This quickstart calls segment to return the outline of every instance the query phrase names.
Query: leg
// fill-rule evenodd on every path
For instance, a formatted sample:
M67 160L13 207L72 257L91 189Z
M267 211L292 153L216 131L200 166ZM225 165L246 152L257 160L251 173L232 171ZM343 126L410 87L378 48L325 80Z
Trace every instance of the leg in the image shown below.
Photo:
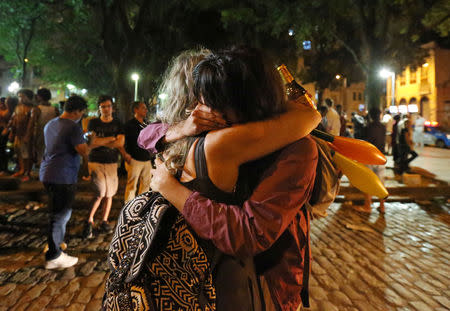
M66 185L44 184L49 196L50 210L50 217L48 239L48 243L49 249L46 254L46 260L51 260L59 257L62 251L60 247L61 244L64 240L66 229L66 225L71 216L73 203L75 196L75 185Z
M409 166L409 163L413 161L414 159L418 157L418 154L413 150L409 150L409 151L405 158L407 158L406 161ZM408 154L412 156L408 158L407 159Z
M108 221L108 219L112 204L112 197L105 197L103 201L103 221L106 222Z
M29 144L22 143L21 148L21 152L23 160L24 166L23 164L24 169L24 173L25 177L29 176L30 174L33 162L30 154L30 150Z
M146 192L150 190L151 176L151 171L152 167L150 161L147 161L142 163L142 167L140 172L140 176L139 183L140 183L138 195L139 194Z
M139 178L139 161L137 161L133 159L131 159L131 163L129 164L125 162L125 167L127 171L127 182L125 191L125 195L124 199L125 203L132 199L136 196L136 189Z
M106 186L105 201L103 219L104 222L107 222L109 215L112 203L112 200L113 196L117 193L118 187L118 186L117 164L113 163L111 164L104 164L105 182Z
M384 214L385 213L385 209L384 200L382 199L381 198L379 207L378 209L381 214Z
M96 197L93 202L90 212L88 220L91 224L94 224L94 220L95 214L98 208L99 207L102 200L102 197Z
M14 143L14 151L17 156L17 161L18 171L13 174L12 177L17 177L23 175L24 171L24 162L22 156L19 139L16 136Z
M105 174L103 170L103 164L97 163L93 163L89 163L89 168L91 172L92 176L92 180L94 184L96 189L97 195L93 202L88 221L93 224L94 220L95 214L102 200L102 198L106 196L106 178Z

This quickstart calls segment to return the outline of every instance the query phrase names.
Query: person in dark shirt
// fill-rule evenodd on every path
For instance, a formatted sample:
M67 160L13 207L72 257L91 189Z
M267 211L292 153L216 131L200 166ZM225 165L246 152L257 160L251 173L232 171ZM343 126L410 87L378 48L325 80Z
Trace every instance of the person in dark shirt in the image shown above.
M105 232L112 232L112 228L108 225L108 219L112 203L112 197L117 193L118 185L117 164L119 151L117 149L123 147L125 138L122 125L119 120L113 118L113 105L111 96L104 95L99 97L98 104L100 111L100 117L89 120L88 129L91 135L89 145L92 149L89 155L89 169L91 173L93 182L96 187L96 196L91 209L88 221L85 225L83 235L86 239L92 237L92 228L94 224L94 215L103 199L103 217L100 229Z
M365 130L366 122L364 118L356 113L357 112L352 112L351 115L352 115L351 120L353 124L353 135L355 139L364 139L365 135Z
M127 202L136 197L136 189L139 180L139 189L137 194L140 194L149 190L151 178L151 157L148 152L137 145L137 139L141 130L147 126L145 120L148 110L146 104L143 102L136 101L132 103L132 108L135 116L125 124L125 147L119 149L125 161L125 165L127 172L127 181L124 201Z
M399 133L398 134L398 145L399 157L398 161L399 167L399 173L402 174L409 171L409 163L415 159L419 155L413 150L414 144L411 135L412 130L411 129L411 123L409 119L405 118L403 122L403 125L401 129L398 129Z
M366 135L365 140L377 147L381 151L379 152L384 152L385 148L386 136L386 126L381 123L380 119L381 113L380 109L376 108L371 108L369 111L369 116L370 120L366 128ZM384 181L385 165L367 165L379 178L383 183ZM371 211L372 198L369 194L365 194L365 204L361 207L356 206L356 209L361 210L359 211L370 213ZM385 212L384 204L384 200L380 200L379 210L381 214Z

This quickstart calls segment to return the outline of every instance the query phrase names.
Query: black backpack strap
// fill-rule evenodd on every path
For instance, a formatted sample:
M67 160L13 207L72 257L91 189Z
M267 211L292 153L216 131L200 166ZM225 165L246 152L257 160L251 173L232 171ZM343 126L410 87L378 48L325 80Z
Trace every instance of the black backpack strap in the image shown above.
M309 296L309 286L310 264L310 238L308 220L308 212L306 206L303 206L302 208L304 216L305 216L305 221L307 222L306 241L303 276L302 285L302 289L300 293L301 298L303 307L308 308L310 307Z
M201 136L200 138L199 136L197 143L195 147L194 158L195 156L195 161L196 179L208 178L208 172L205 153L204 147L205 141L205 136Z

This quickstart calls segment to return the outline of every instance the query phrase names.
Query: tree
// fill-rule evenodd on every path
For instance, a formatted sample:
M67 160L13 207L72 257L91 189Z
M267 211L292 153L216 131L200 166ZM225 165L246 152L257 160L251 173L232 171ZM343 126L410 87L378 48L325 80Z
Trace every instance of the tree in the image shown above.
M46 17L48 14L48 7L44 1L22 0L24 1L4 1L0 2L0 36L2 39L2 44L0 44L0 55L4 56L6 60L12 63L15 75L21 82L21 86L28 87L29 82L28 64L30 60L34 65L40 62L42 46L40 41L35 39L46 23Z
M427 52L420 48L421 43L420 39L425 30L422 21L433 5L442 1L435 0L425 1L399 0L395 1L379 0L375 1L353 0L313 0L315 1L267 2L268 10L274 14L266 19L275 25L274 30L283 31L290 28L294 30L299 44L304 40L311 40L314 46L320 40L316 40L319 34L319 39L324 37L333 42L337 48L342 47L351 55L355 64L360 67L364 75L366 87L365 100L368 107L379 107L383 83L377 75L382 66L389 66L399 72L404 66L424 57Z

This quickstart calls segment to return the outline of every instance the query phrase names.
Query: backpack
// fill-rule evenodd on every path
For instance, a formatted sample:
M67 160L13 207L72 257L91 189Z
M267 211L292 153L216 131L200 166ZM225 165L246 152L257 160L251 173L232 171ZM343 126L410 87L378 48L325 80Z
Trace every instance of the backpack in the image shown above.
M306 205L313 218L324 217L328 216L327 215L326 209L334 202L335 198L339 192L340 180L342 174L336 165L333 160L333 155L334 153L327 143L327 142L316 137L312 136L316 143L318 151L318 160L316 170L316 176L311 197L309 201Z

